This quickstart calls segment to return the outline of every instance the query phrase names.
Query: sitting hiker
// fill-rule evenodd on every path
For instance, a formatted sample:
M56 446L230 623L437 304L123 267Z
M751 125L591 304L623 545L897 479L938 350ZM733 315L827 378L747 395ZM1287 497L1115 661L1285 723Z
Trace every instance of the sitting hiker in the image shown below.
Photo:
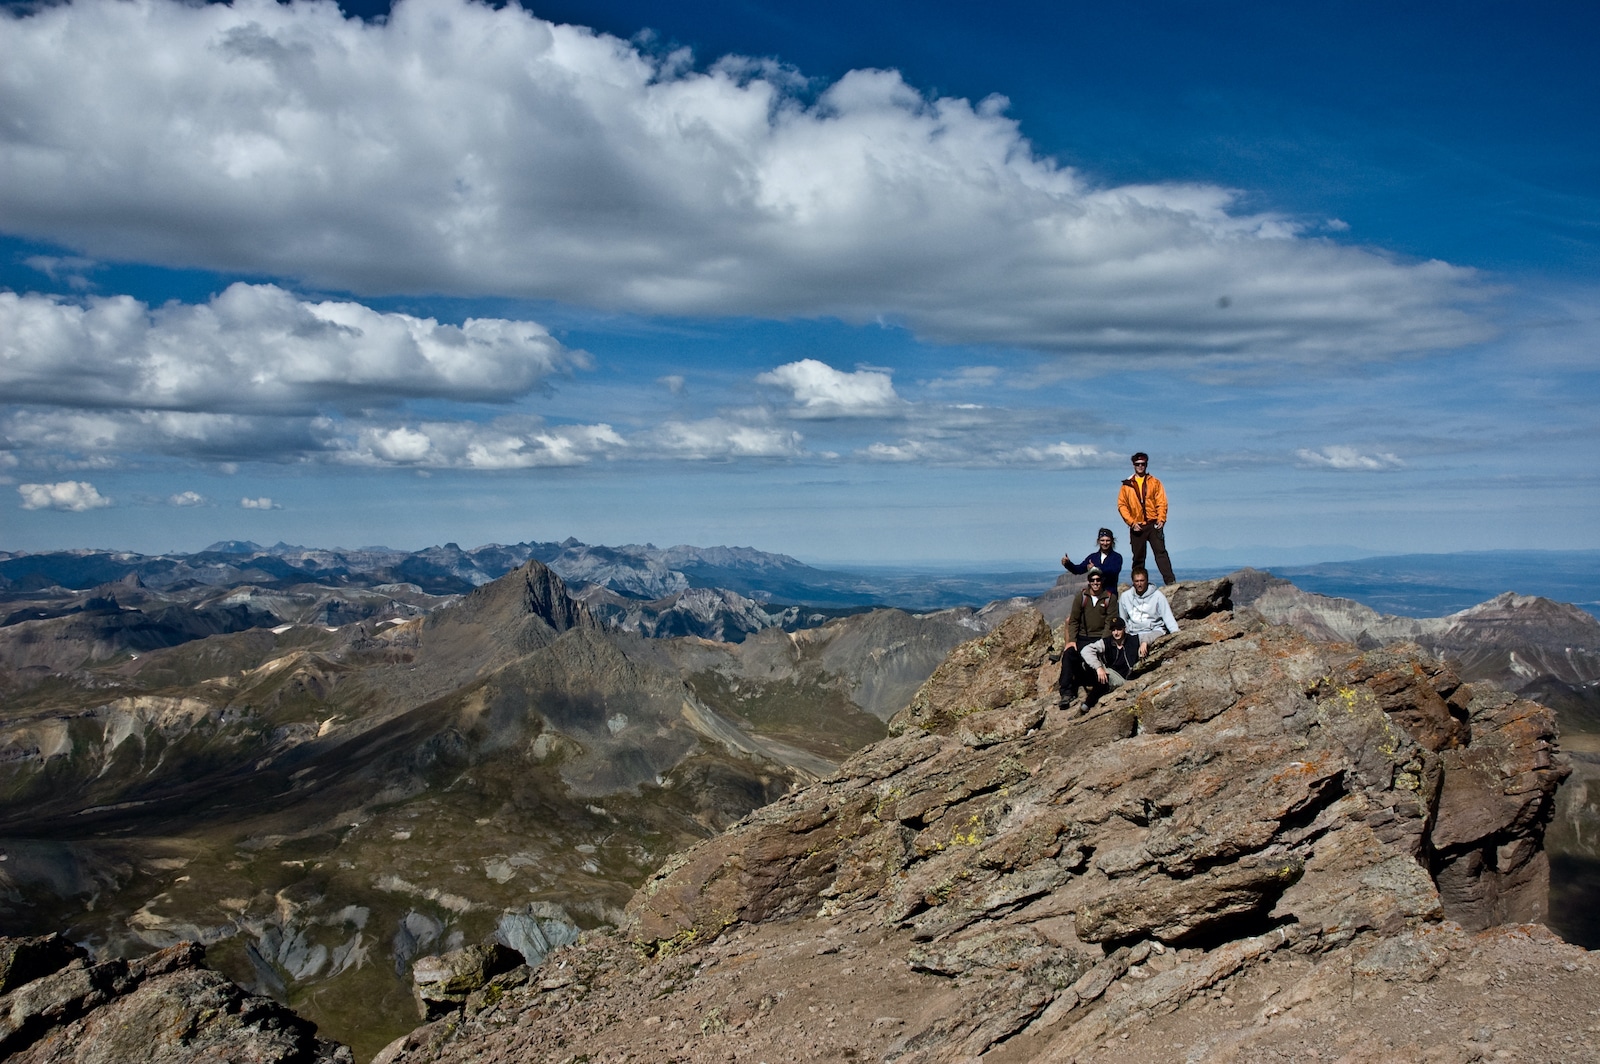
M1083 665L1082 648L1107 634L1111 623L1118 616L1115 591L1106 589L1102 572L1091 569L1087 577L1087 585L1075 598L1064 628L1065 644L1062 654L1058 705L1064 707L1075 697L1079 687L1090 685L1090 679Z
M1080 565L1073 563L1069 555L1063 555L1061 562L1064 568L1076 575L1083 575L1096 569L1104 574L1104 588L1115 595L1124 558L1115 550L1115 537L1111 530L1103 527L1099 529L1097 536L1097 550L1089 554Z
M1163 635L1177 632L1179 627L1164 593L1149 586L1149 574L1144 568L1134 567L1131 576L1132 587L1122 593L1119 599L1119 615L1126 623L1129 635L1138 637L1141 657L1148 644Z
M1095 682L1090 684L1085 706L1085 710L1093 706L1106 693L1126 683L1138 666L1143 652L1142 643L1130 637L1125 622L1119 617L1111 619L1109 632L1104 638L1088 643L1081 654L1086 667L1093 670Z

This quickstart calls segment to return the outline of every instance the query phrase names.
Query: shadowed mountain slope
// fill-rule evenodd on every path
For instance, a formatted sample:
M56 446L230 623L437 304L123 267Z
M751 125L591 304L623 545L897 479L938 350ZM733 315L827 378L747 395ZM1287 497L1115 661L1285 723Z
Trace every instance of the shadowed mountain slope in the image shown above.
M415 1022L407 975L416 955L492 935L523 946L616 919L632 889L666 852L719 829L801 781L827 774L848 751L882 734L882 723L842 697L826 722L849 741L795 735L759 712L729 717L697 697L660 644L601 628L547 567L533 561L423 618L340 628L255 629L186 643L92 672L36 684L0 718L0 917L11 932L67 928L106 961L189 939L208 945L213 964L251 990L292 1003L366 1055Z

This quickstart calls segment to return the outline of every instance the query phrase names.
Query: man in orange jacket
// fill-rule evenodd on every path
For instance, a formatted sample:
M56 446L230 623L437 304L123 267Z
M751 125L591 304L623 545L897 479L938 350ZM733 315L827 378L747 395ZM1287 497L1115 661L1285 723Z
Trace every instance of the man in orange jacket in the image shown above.
M1168 514L1168 503L1162 484L1157 478L1147 473L1149 459L1147 453L1139 452L1132 456L1134 475L1121 482L1118 503L1118 511L1129 527L1132 552L1132 569L1144 568L1147 546L1152 549L1156 564L1166 585L1176 581L1164 541L1164 529Z

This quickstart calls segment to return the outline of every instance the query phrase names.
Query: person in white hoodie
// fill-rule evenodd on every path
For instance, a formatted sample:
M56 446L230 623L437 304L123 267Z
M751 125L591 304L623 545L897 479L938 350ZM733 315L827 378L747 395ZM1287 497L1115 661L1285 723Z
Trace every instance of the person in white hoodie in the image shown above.
M1139 653L1142 658L1150 643L1164 634L1177 632L1179 627L1165 596L1160 590L1150 587L1148 571L1141 567L1135 567L1131 574L1131 587L1119 596L1118 611L1121 618L1126 622L1128 635L1139 637Z

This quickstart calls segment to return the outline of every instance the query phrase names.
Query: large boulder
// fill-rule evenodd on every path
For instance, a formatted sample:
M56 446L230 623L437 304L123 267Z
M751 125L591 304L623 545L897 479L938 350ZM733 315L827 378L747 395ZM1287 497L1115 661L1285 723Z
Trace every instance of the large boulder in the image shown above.
M420 1014L424 1020L431 1020L462 1008L471 994L482 989L493 977L509 971L522 963L522 958L516 950L496 942L467 947L418 959L413 966L413 981Z
M115 959L95 964L82 949L53 936L37 939L0 939L0 1044L0 1057L17 1064L115 1061L120 1063L183 1064L223 1060L283 1064L352 1064L350 1049L316 1036L316 1026L270 999L251 995L205 965L203 948L187 941L132 962Z

